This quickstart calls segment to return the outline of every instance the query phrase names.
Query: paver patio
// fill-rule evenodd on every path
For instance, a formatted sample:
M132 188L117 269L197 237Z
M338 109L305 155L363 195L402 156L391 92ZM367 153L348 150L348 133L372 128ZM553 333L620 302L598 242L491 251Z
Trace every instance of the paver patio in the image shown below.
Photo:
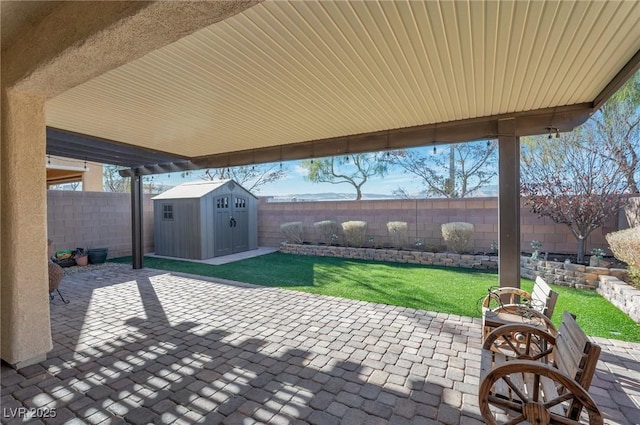
M481 325L478 319L247 285L235 285L147 269L134 271L124 265L112 265L103 269L66 276L60 289L71 301L67 306L56 297L50 308L54 348L45 362L16 371L2 364L2 423L25 423L23 418L10 419L6 417L17 408L56 407L56 417L30 423L111 423L310 424L483 424L477 404ZM591 391L609 424L640 424L640 345L597 338L604 350Z

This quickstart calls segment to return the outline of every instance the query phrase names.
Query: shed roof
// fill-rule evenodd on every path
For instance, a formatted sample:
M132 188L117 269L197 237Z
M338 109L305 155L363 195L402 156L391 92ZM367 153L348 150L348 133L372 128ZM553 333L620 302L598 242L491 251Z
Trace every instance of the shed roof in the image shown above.
M183 183L168 190L152 198L152 200L177 199L191 199L200 198L232 182L238 187L242 188L243 191L253 196L252 194L236 182L230 179L224 180Z

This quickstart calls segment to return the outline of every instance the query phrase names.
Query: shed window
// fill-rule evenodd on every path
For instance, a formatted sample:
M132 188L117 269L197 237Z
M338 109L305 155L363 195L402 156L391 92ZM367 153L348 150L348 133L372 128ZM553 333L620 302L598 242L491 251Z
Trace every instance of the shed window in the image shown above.
M217 198L216 207L219 208L224 209L229 208L229 198L227 197Z
M173 205L167 204L168 205L163 205L163 220L173 220Z
M235 198L235 208L245 208L246 206L246 200L242 198Z

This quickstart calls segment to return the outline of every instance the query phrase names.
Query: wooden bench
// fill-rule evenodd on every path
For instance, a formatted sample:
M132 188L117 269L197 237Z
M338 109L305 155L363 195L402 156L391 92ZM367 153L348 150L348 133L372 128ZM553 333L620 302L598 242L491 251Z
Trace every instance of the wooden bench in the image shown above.
M496 328L503 325L521 323L535 325L554 334L558 332L550 320L554 310L558 295L541 277L537 277L531 294L519 288L511 287L502 287L492 291L485 297L482 304L483 320L483 339Z
M496 329L486 338L482 350L479 395L479 404L482 415L488 424L508 423L513 424L525 423L537 425L552 424L576 424L587 423L592 425L603 424L601 413L588 392L600 353L600 347L590 342L571 314L564 312L561 326L556 336L530 325L521 324L505 325ZM523 333L529 343L522 345L495 343L501 339L511 340L515 332ZM514 347L509 350L504 348L510 345ZM495 346L500 346L503 350L496 350Z

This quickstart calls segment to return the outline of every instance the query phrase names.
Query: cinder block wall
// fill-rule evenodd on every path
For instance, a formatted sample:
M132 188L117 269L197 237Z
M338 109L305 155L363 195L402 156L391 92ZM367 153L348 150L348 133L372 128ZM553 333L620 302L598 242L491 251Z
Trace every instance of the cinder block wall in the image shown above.
M475 252L489 252L492 241L498 240L498 202L497 198L398 200L377 200L322 202L268 202L267 198L261 198L259 205L259 245L264 246L278 246L284 239L280 230L280 223L298 221L303 222L305 230L304 241L316 242L318 238L313 227L313 223L322 220L333 220L339 223L351 220L363 220L368 222L368 235L373 236L376 243L388 244L387 221L404 221L408 223L410 244L416 239L422 239L425 245L437 246L444 245L441 235L441 224L448 222L459 221L473 223L475 227ZM542 241L542 252L575 253L578 245L566 226L557 224L548 218L540 218L523 207L521 211L522 251L531 251L530 242L534 240ZM616 218L609 221L605 227L594 231L587 241L587 253L594 247L608 248L604 235L617 229L620 221Z
M409 200L384 200L269 203L266 198L261 198L258 207L258 237L260 246L278 246L284 239L280 230L280 224L293 221L302 221L305 227L305 241L316 242L318 238L313 228L313 223L322 220L334 220L339 223L351 220L363 220L368 222L368 235L373 236L376 244L384 246L389 243L386 225L388 221L405 221L409 225L409 243L419 238L428 246L442 246L444 242L441 237L441 224L454 221L463 221L475 224L475 252L489 252L492 241L497 241L497 198ZM130 195L125 193L58 191L48 191L48 237L54 241L53 249L73 249L77 247L109 247L109 258L131 254L131 228ZM575 253L577 244L566 226L555 224L550 219L537 217L526 208L521 209L522 237L522 251L531 252L530 242L535 239L543 243L542 252ZM604 236L608 233L627 226L622 212L619 218L611 219L605 227L594 231L587 241L587 252L596 247L606 249L608 245ZM145 195L144 212L144 252L153 252L153 205L150 195Z
M108 258L131 255L131 203L130 194L126 193L65 191L49 190L47 194L48 237L53 240L53 250L73 249L77 247L90 248L109 248ZM150 195L145 195L143 208L144 214L144 252L153 252L153 206Z

